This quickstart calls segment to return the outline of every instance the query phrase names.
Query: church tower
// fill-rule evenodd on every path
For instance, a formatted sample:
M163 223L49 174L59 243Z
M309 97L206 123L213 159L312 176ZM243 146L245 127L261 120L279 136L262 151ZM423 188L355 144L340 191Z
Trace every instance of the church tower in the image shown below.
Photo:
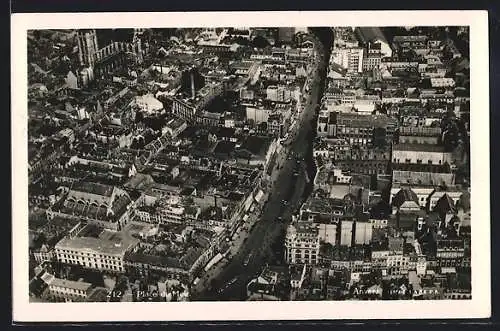
M93 67L95 63L96 59L96 54L98 50L97 38L96 29L85 29L83 30L78 30L77 34L78 42L78 47L80 64L89 67Z

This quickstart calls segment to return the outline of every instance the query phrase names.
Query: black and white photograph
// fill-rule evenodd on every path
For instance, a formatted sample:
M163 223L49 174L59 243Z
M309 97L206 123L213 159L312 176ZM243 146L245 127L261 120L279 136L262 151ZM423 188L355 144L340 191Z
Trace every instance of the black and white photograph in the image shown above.
M228 319L242 318L246 306L261 310L250 319L286 318L323 318L348 318L383 318L384 309L378 301L388 301L404 315L418 316L415 306L439 317L468 315L489 316L489 163L488 116L487 65L480 63L488 54L487 41L472 41L484 35L486 15L421 13L406 20L392 14L393 23L373 12L370 20L358 19L356 14L331 13L332 18L304 13L273 23L272 13L250 15L243 20L208 12L199 23L192 17L188 26L161 26L146 13L136 14L143 21L105 20L91 13L64 20L45 14L39 27L26 20L17 38L24 56L12 60L23 70L13 69L21 97L13 102L13 139L20 155L13 157L14 184L14 236L15 284L24 298L21 304L51 311L72 311L74 320L92 320L92 315L82 316L73 307L92 307L103 320L108 309L126 308L139 319L139 303L155 304L160 319L174 319L199 313L210 320L210 308L222 320L227 306ZM173 309L189 310L176 316Z

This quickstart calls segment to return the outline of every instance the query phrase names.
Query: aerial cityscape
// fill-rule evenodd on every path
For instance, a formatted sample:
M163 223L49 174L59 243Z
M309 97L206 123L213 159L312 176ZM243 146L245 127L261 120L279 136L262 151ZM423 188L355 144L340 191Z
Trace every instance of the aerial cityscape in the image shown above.
M298 301L341 300L471 300L470 105L469 35L468 26L410 27L251 27L28 30L29 302Z

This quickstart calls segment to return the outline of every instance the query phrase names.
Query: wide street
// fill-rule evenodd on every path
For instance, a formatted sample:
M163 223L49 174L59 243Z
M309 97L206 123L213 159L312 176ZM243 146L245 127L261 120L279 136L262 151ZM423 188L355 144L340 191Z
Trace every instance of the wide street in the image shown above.
M274 182L273 189L264 208L260 219L249 232L247 238L237 253L228 261L222 262L212 270L207 271L214 277L210 280L205 276L195 289L202 292L193 293L192 300L214 301L221 300L246 300L246 284L261 271L263 266L267 263L283 263L282 240L284 233L293 213L300 207L307 182L305 170L307 166L305 158L311 156L313 130L316 108L321 99L321 86L326 75L325 63L326 59L320 56L318 68L314 70L309 93L304 110L299 119L297 135L288 147L290 158L284 158ZM295 177L294 172L299 172Z

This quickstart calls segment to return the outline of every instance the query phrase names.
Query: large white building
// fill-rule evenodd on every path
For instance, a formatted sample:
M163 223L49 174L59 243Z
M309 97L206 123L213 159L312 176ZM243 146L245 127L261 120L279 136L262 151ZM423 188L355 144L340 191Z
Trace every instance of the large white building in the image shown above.
M289 225L286 236L285 245L285 260L290 264L317 264L319 261L320 238L317 226L310 222L301 222Z
M285 86L281 85L272 85L274 86L269 86L266 90L266 98L269 100L279 102L287 102L293 98L297 99L295 90Z
M85 300L90 292L92 288L92 284L90 283L57 278L47 273L43 277L44 282L48 283L48 288L49 294L52 298L58 301L75 302L80 302Z
M58 261L63 263L75 265L80 265L86 268L112 272L124 272L123 260L125 253L133 249L139 242L136 238L122 236L117 232L105 230L98 238L94 237L65 237L55 245L55 254Z
M336 244L337 229L337 225L335 224L329 224L322 223L318 224L318 231L321 242L322 241L329 244L334 245Z
M427 164L441 165L447 163L451 163L452 159L452 153L445 152L444 147L435 145L425 144L397 144L393 146L393 163Z
M348 221L342 220L340 230L341 230L340 237L340 245L345 246L359 245L368 244L371 242L372 238L373 224L369 222L358 222Z
M335 63L346 69L348 73L357 73L362 72L363 68L363 58L364 52L363 48L359 47L355 47L353 48L338 48L333 50L331 56L331 62Z
M267 123L270 113L271 115L272 110L268 108L261 106L246 105L246 116L247 120L252 120L255 124L259 124L263 122Z

